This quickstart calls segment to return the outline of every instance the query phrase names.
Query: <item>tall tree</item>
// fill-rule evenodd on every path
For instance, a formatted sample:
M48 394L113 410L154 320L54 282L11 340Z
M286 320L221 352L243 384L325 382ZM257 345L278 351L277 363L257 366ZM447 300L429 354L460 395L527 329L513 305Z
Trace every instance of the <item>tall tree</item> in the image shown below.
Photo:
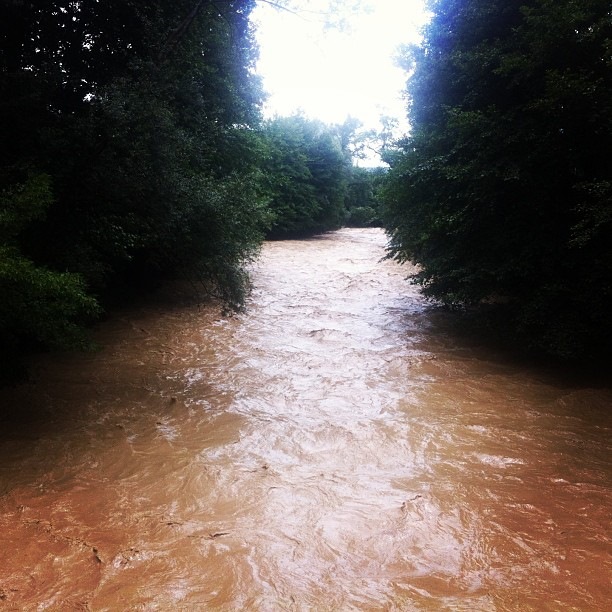
M256 50L248 17L255 0L177 0L85 1L42 0L36 3L4 0L0 6L0 188L2 202L23 220L2 235L1 253L12 253L1 267L15 291L2 291L5 312L24 307L24 301L9 304L21 290L16 286L29 280L10 271L22 260L45 274L67 274L65 300L82 300L81 291L101 299L135 285L178 274L194 275L228 303L238 307L246 287L245 263L257 252L268 217L259 189L261 144L255 130L260 120L261 85L253 72ZM58 333L39 334L24 317L18 336L44 340L60 335L61 321L48 319ZM0 340L13 331L15 320L0 320ZM45 189L34 188L43 176Z
M267 150L264 168L273 221L270 234L273 238L312 234L339 228L343 222L345 215L344 203L350 159L343 148L338 129L300 115L288 117L278 117L267 122L263 127Z
M347 211L346 224L353 227L372 227L381 225L379 208L380 204L379 192L386 177L386 168L381 167L367 168L355 166L351 170L347 190L345 204Z
M612 306L612 160L608 154L612 144L612 23L609 0L440 0L432 3L433 18L426 30L423 44L405 54L405 66L415 71L408 85L409 115L414 131L389 158L393 166L385 194L385 222L391 237L391 255L401 261L413 260L422 266L415 280L423 285L426 294L452 304L504 303L509 318L505 320L531 344L561 356L584 355L611 345L612 327L608 313Z

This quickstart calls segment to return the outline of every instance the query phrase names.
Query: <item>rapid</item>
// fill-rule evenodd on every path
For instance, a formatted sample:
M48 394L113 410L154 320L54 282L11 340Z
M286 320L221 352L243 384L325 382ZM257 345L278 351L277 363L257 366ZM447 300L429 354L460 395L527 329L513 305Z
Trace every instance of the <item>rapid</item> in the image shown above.
M40 358L31 382L0 392L0 610L170 610L605 611L612 600L612 389L514 360L453 327L454 319L425 300L406 279L411 269L383 259L385 235L378 229L346 229L313 239L266 243L252 271L254 288L244 313L225 317L217 306L165 298L119 311L94 332L100 351Z

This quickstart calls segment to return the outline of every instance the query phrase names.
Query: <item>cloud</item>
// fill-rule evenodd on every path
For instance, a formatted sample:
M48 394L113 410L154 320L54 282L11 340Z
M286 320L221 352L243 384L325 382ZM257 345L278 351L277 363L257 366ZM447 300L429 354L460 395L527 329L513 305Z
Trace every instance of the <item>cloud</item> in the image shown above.
M419 31L426 18L422 0L380 0L367 6L362 2L362 10L356 14L345 8L349 27L345 29L326 29L322 16L309 13L298 15L275 9L264 3L259 3L253 17L257 28L260 53L258 69L269 97L265 110L268 115L278 114L286 115L301 109L309 116L331 123L343 121L349 115L360 119L366 127L375 127L381 114L391 115L405 123L405 105L401 98L407 76L395 65L394 56L398 45L418 41ZM339 21L345 16L335 15ZM348 3L335 3L346 7Z

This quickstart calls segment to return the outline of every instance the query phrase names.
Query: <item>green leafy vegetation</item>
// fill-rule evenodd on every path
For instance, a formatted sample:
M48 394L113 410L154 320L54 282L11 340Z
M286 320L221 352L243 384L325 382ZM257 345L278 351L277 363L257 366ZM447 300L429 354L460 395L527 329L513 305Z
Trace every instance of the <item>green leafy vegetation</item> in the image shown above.
M379 205L379 194L386 172L383 167L366 168L353 165L354 160L361 157L364 147L364 134L358 131L360 123L350 117L341 125L328 125L298 114L290 117L277 117L264 123L263 132L265 147L265 158L262 166L272 223L268 236L276 239L311 235L336 229L344 225L356 227L380 226ZM368 132L365 136L371 140L376 137Z
M338 129L300 115L288 117L278 117L265 123L264 133L267 149L263 166L269 198L269 206L274 218L269 235L274 238L281 238L310 235L338 228L343 224L345 216L345 202L348 178L351 170L351 159L343 145Z
M100 311L100 305L135 288L150 286L167 277L185 276L202 282L206 290L221 297L229 306L238 307L243 300L247 279L243 266L255 256L270 220L260 189L261 138L257 134L261 86L252 71L256 53L248 16L255 2L130 1L44 2L4 2L0 9L0 130L3 145L0 151L0 279L2 295L0 334L5 357L31 344L43 347L78 346L84 343L83 325Z
M381 225L380 212L380 192L386 176L386 169L381 167L367 168L354 166L351 170L345 203L347 211L346 225L352 227L377 227Z
M433 17L421 46L404 50L404 67L413 73L408 85L409 115L414 131L387 158L392 166L384 194L384 220L391 239L390 255L401 261L412 260L421 266L415 280L422 285L426 294L451 305L494 305L506 330L534 348L565 358L591 356L612 346L612 172L612 71L610 2L600 0L467 0L441 0L432 3Z
M4 362L16 362L20 353L39 348L75 348L87 346L86 327L108 306L172 278L185 278L233 309L241 308L249 285L246 265L256 256L264 236L283 237L312 234L340 227L347 217L347 189L354 181L350 148L357 124L353 119L342 126L330 126L298 116L262 121L259 108L264 94L253 69L257 53L249 17L255 1L153 0L64 2L47 0L39 2L5 2L0 5L0 202L0 350ZM362 224L370 223L371 198L362 203ZM355 192L348 207L359 207Z
M97 301L87 294L81 277L77 274L57 272L35 264L22 253L20 246L20 238L32 222L42 219L46 209L52 202L50 179L47 175L37 175L29 178L24 184L5 189L0 195L0 296L0 339L2 362L0 381L9 380L21 374L21 365L17 356L28 347L42 345L58 348L82 348L88 345L82 326L99 312Z

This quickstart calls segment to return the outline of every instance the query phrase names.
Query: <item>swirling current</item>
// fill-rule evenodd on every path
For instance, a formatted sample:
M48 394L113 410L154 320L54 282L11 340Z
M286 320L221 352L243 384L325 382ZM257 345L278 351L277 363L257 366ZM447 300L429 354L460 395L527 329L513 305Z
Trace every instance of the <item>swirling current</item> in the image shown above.
M457 332L453 318L425 300L405 278L412 269L384 259L385 236L377 229L346 229L313 239L267 243L252 270L254 287L246 312L226 318L216 306L163 298L117 312L95 331L100 351L39 359L31 382L0 393L0 610L173 610L602 611L611 609L612 389L514 360L468 334Z

